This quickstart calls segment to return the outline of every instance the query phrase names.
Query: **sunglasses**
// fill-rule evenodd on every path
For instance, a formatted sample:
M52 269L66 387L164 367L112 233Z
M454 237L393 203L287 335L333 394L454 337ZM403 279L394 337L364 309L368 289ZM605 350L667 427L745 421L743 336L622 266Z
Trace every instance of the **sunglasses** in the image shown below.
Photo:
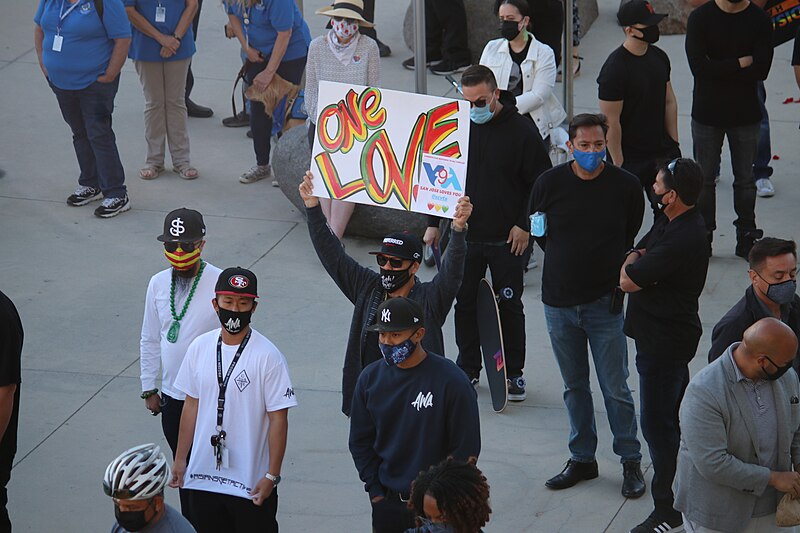
M197 241L195 242L165 242L164 247L166 251L172 253L176 252L179 246L184 252L192 252L196 249L200 247L202 241Z
M481 98L476 101L469 101L471 107L482 108L486 106L494 97L493 94L488 101L487 98Z
M392 268L401 268L405 260L400 258L384 256L385 255L378 255L376 257L378 265L381 267L385 266L388 262Z

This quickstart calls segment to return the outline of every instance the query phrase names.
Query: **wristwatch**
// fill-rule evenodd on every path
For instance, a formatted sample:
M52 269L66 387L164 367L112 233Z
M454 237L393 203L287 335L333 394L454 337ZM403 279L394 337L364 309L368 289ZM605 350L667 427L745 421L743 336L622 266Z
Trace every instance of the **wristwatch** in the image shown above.
M271 474L269 472L265 474L265 478L266 478L273 482L273 485L276 486L279 484L281 480L281 476L279 475L276 476Z

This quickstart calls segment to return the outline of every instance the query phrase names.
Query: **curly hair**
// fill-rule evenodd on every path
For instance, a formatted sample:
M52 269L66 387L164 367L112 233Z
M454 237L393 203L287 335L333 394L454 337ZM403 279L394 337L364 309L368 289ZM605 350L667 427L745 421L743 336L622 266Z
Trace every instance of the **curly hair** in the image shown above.
M477 533L489 520L491 509L489 502L490 491L486 478L475 465L475 459L471 458L468 462L458 461L450 457L420 473L412 485L409 506L418 516L424 516L423 503L425 495L429 495L436 500L437 505L446 523L454 529L456 533ZM418 518L418 526L422 525Z

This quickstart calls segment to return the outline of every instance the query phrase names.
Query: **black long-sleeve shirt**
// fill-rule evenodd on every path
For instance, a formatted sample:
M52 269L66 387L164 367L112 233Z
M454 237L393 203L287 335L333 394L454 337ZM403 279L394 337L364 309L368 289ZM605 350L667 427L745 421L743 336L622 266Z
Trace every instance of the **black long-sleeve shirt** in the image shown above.
M641 226L644 208L642 188L638 178L626 171L608 163L597 177L591 180L583 180L574 173L570 162L558 166L540 176L534 186L532 197L533 210L545 213L547 220L547 236L536 239L545 252L542 285L542 302L553 307L567 307L592 302L609 293L618 284L619 272L625 253L631 246Z
M764 11L752 3L740 13L725 13L711 0L693 11L688 18L685 47L690 68L694 76L692 118L704 125L722 127L740 126L757 123L762 119L757 92L757 81L766 79L770 70L773 54L771 21ZM753 64L741 69L738 57L753 56Z
M471 457L478 457L481 448L479 415L476 394L465 374L451 360L428 353L427 357L415 367L404 369L378 361L365 368L358 380L352 402L349 447L356 467L370 497L385 495L387 489L407 495L412 482L420 472L450 456L463 461Z

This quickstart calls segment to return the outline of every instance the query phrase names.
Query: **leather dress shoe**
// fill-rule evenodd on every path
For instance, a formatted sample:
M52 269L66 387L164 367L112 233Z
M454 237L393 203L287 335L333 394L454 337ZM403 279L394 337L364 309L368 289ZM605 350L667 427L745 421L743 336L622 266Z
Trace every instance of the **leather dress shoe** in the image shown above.
M561 473L553 477L546 481L545 486L553 490L559 490L571 487L581 481L593 479L598 477L598 466L596 460L589 463L584 463L569 459Z
M641 465L639 461L627 461L623 463L623 482L621 492L624 497L632 499L639 498L644 494L646 487L641 469Z
M201 106L195 103L190 99L186 97L186 104L188 116L198 118L210 118L213 114L213 110L207 107Z

